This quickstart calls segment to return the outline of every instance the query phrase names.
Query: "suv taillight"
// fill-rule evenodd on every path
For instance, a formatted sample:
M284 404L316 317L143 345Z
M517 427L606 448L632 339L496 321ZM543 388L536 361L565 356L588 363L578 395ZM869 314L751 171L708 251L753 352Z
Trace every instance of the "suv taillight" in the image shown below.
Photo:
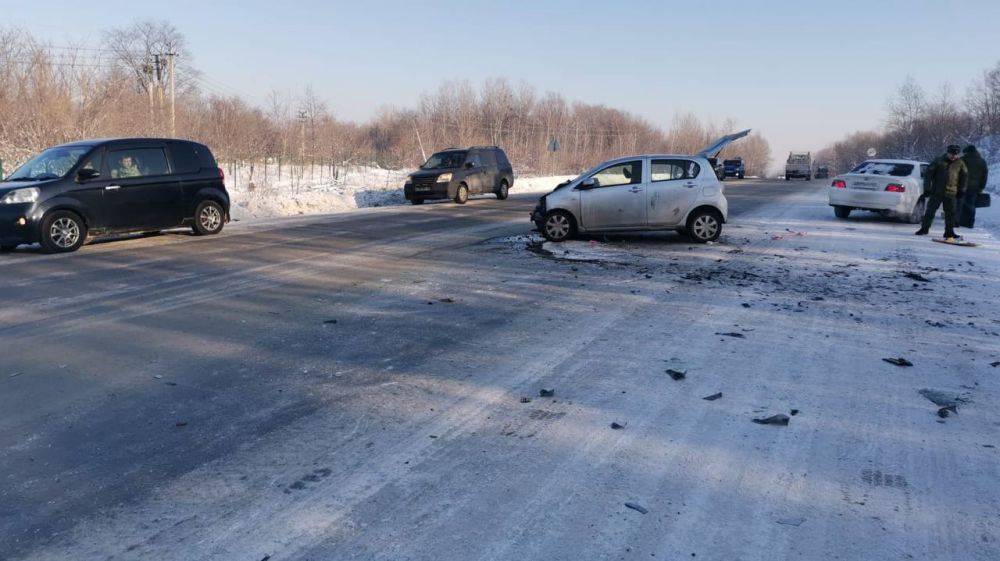
M843 180L838 180L840 179L832 181L832 185L833 187L841 189L846 188L846 182Z
M225 174L223 168L219 167L218 170L219 178L224 181L225 179Z
M897 183L893 183L886 186L885 191L890 192L902 193L906 191L905 186Z

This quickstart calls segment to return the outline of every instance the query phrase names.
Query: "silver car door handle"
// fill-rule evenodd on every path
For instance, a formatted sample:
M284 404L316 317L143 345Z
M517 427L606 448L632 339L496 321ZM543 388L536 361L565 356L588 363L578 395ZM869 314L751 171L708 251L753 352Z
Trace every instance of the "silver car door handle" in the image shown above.
M121 187L118 185L110 185L105 187L105 190L113 191L115 190L119 190Z
M637 193L642 192L642 188L632 188L629 190L633 193Z
M685 186L689 188L693 188L697 186L697 184L695 183L686 183Z

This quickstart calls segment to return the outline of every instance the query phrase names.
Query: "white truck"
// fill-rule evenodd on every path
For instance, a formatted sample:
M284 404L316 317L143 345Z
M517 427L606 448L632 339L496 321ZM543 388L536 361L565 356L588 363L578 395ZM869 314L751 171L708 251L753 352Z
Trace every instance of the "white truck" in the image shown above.
M788 181L792 178L803 178L808 181L812 179L812 161L810 152L790 152L789 156L786 163L785 174L785 180Z

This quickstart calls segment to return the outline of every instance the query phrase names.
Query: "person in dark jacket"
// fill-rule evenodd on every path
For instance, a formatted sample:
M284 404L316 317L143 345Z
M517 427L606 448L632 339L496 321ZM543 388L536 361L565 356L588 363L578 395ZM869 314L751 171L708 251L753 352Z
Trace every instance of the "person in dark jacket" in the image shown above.
M928 203L921 227L915 234L920 235L927 235L939 207L943 205L945 218L945 230L944 237L946 241L953 242L958 238L954 231L955 220L956 200L964 195L968 180L968 172L964 161L960 158L961 148L956 145L950 145L947 150L946 154L935 159L930 165L926 173L924 184L924 192L928 197Z
M973 228L976 214L976 200L986 187L988 180L988 165L975 146L969 145L963 151L963 160L967 168L968 178L968 184L964 196L958 200L958 225L964 228Z

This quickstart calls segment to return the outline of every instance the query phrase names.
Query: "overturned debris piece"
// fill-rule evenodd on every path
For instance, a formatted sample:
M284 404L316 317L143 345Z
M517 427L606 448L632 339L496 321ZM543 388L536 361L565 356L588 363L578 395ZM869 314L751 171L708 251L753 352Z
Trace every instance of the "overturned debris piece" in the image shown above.
M627 427L627 422L623 424L621 424L617 422L612 422L610 426L613 430L621 430Z
M325 325L330 325L337 324L339 320L335 319L330 319L323 321L324 326Z
M918 273L914 272L904 272L903 276L912 280L920 282L927 283L931 282L929 279Z
M745 335L741 333L735 332L716 332L715 334L719 336L723 336L742 339L745 338Z
M786 415L782 414L777 414L769 417L763 418L756 418L752 419L753 422L759 424L765 425L788 426L790 418Z
M951 414L957 414L958 405L949 405L951 406L946 406L938 409L937 414L940 418L947 418Z
M667 369L666 372L673 380L677 381L682 380L686 378L686 371L679 371L672 369Z
M719 392L702 398L703 400L710 401L714 401L723 397L723 392Z
M456 301L452 298L448 297L444 298L439 299L440 302L445 303L453 303Z
M937 390L929 389L921 389L918 393L939 407L947 407L956 406L969 403L967 398Z
M539 396L542 397L553 397L555 393L555 389L544 389L544 388L539 390Z
M913 363L903 357L896 358L882 358L883 361L897 366L904 367L912 367Z
M790 415L792 416L796 416L801 411L798 409L791 409L790 411Z
M630 502L623 503L628 508L636 511L644 515L650 512L646 508L638 504Z
M531 398L526 396L520 398L520 402L525 404L527 403L531 403Z
M804 523L806 519L802 517L792 517L790 518L782 518L775 521L779 524L793 526L797 527Z

